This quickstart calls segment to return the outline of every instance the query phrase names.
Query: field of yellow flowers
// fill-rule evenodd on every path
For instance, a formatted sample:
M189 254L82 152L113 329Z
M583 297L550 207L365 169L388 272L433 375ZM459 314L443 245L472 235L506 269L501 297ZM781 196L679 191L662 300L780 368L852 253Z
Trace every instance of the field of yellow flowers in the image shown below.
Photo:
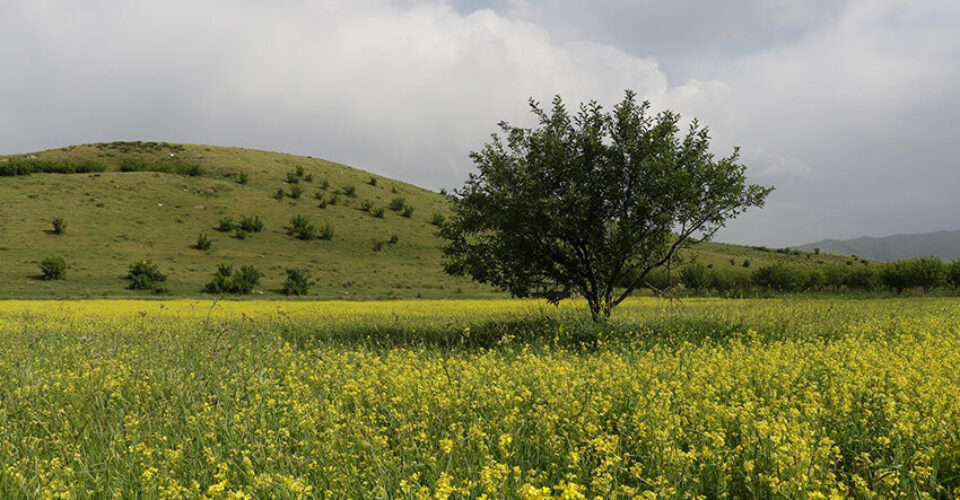
M584 305L572 302L556 308L537 301L283 302L142 301L0 302L0 498L436 498L956 498L960 493L960 301L953 299L855 300L809 299L773 300L690 299L678 306L651 299L635 299L622 306L611 323L598 328L584 319Z

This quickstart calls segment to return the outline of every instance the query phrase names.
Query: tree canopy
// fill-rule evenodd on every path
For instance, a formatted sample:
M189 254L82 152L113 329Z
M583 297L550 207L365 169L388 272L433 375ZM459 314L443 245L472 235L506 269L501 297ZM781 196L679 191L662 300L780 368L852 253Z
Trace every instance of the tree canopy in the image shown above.
M520 128L501 121L490 142L470 155L477 169L453 195L453 215L441 227L446 272L497 286L519 297L540 296L555 302L577 293L586 299L594 320L608 318L612 309L643 284L648 272L669 262L681 248L713 235L725 222L753 206L761 206L772 188L747 183L737 148L727 157L717 158L709 151L709 130L694 120L684 134L680 133L680 115L669 111L652 114L648 101L638 102L635 94L628 90L623 100L608 113L595 101L580 105L578 113L569 113L558 95L548 111L531 99L530 108L538 120L537 128Z

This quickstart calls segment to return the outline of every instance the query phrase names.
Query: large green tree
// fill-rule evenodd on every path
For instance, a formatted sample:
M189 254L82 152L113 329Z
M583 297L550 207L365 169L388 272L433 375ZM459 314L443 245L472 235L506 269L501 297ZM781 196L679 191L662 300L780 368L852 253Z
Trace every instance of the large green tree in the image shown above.
M653 114L648 101L638 102L635 93L627 91L624 99L608 113L596 102L585 103L571 116L558 95L548 112L531 99L530 106L539 123L536 128L520 128L501 122L490 143L470 155L477 169L453 195L453 214L442 228L446 272L497 286L519 297L540 296L555 302L577 293L587 300L594 321L608 318L612 309L643 284L650 271L669 262L680 249L714 234L725 222L752 206L761 206L772 188L748 184L736 148L730 156L716 158L709 150L709 131L694 120L685 134L680 133L680 115L669 111Z

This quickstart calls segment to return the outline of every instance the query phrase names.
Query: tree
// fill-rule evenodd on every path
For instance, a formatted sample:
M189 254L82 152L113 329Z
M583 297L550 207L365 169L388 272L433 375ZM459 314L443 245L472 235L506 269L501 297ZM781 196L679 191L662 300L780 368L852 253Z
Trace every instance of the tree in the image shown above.
M469 155L478 169L452 197L453 214L441 227L446 272L497 286L518 297L537 296L556 302L577 293L586 299L595 322L609 317L611 310L644 283L648 273L671 260L678 251L699 240L709 238L730 219L752 206L761 206L772 188L746 184L745 171L736 148L730 156L717 158L709 151L709 131L694 120L685 135L680 133L680 115L667 111L652 115L649 102L638 103L635 94L628 90L624 99L608 114L594 101L581 105L575 116L568 113L560 97L556 97L549 113L532 99L529 104L540 125L533 129L514 127L502 121L491 142Z

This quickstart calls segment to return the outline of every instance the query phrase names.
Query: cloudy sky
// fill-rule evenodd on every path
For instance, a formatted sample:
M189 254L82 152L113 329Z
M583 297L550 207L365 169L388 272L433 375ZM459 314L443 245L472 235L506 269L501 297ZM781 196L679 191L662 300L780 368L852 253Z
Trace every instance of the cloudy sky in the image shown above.
M722 241L783 247L822 239L959 229L960 196L960 3L955 0L399 0L188 0L145 1L141 0L0 0L0 153L20 153L78 143L120 140L158 140L248 147L325 157L435 189L458 186L472 167L466 153L483 145L499 119L528 124L527 97L546 101L558 93L570 103L591 99L610 105L621 99L624 89L634 89L657 109L673 109L710 125L718 155L739 144L752 181L777 186L765 209L743 215L717 236Z

